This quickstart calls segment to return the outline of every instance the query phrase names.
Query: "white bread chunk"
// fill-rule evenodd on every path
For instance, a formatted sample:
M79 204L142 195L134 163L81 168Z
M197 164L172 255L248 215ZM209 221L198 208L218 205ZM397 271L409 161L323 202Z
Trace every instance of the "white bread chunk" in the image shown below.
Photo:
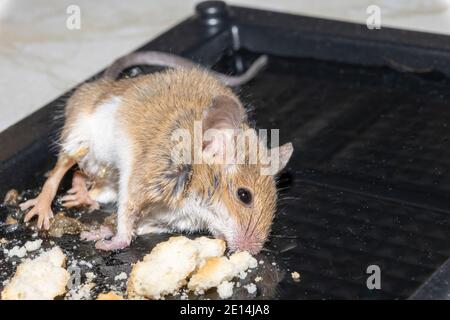
M201 237L191 240L182 236L177 237L171 237L168 241L160 243L141 261L134 265L129 277L127 289L128 297L133 299L138 298L159 299L169 294L175 294L181 287L185 285L192 274L188 284L188 289L200 294L209 289L221 285L221 292L224 297L228 295L233 288L227 281L250 268L257 267L257 261L247 252L234 253L229 259L223 255L227 247L223 240Z
M233 282L225 281L224 281L217 287L217 291L221 299L226 299L230 298L233 294L233 290L234 284Z
M241 252L237 252L230 256L230 261L233 265L235 269L235 273L238 274L242 272L244 272L250 268L254 268L257 267L258 263L256 259L249 253L247 251L243 251Z
M235 276L234 266L227 257L213 257L205 260L204 264L201 266L191 278L188 284L188 289L200 294L209 289L213 287L216 287L225 281L231 280Z
M3 291L1 296L2 300L51 300L58 296L63 295L66 291L66 286L69 279L70 275L63 267L65 263L66 257L59 247L55 247L49 251L43 253L33 260L29 260L24 262L18 266L15 274Z
M151 252L145 256L143 260L134 265L129 277L127 290L129 297L144 297L150 299L159 299L165 295L174 293L186 283L186 279L195 269L197 265L198 255L197 247L194 245L193 241L185 237L172 237L167 241L158 244Z
M253 268L257 266L257 261L248 252L244 251L242 252L235 253L228 258L226 257L220 257L208 258L205 262L192 276L188 284L189 289L197 293L202 293L210 288L217 287L225 281L228 281L250 268Z
M218 239L213 239L206 237L202 236L197 238L193 241L198 251L199 264L203 262L206 259L212 257L218 257L223 256L226 249L226 244L224 240Z

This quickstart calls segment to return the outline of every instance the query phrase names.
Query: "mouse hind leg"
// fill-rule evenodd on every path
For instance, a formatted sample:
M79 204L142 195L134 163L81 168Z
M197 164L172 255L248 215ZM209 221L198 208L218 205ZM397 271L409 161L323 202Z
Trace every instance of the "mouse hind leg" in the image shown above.
M89 178L85 174L80 171L76 171L73 176L72 183L72 188L68 190L66 195L61 198L62 204L64 207L69 208L80 206L88 206L90 211L96 210L100 207L97 201L93 200L89 193Z
M61 199L64 207L68 208L80 206L87 206L90 211L97 210L100 208L100 203L105 204L115 202L117 198L117 193L112 182L108 181L91 181L87 175L80 171L74 173L72 181L72 188L68 190L66 195Z
M80 233L80 239L86 241L98 241L107 239L111 238L114 234L114 230L109 226L102 225L100 228L94 230L88 231L84 231Z

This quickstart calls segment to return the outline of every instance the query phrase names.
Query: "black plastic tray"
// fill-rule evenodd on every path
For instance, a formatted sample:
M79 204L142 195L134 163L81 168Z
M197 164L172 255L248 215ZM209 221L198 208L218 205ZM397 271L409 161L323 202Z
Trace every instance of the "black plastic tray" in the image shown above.
M450 256L450 89L450 37L392 29L370 30L361 25L227 6L220 2L209 2L198 5L196 14L140 49L167 51L185 56L224 72L239 73L259 54L265 53L270 55L268 68L254 80L238 90L245 104L253 110L251 117L259 128L280 128L281 142L293 141L295 153L279 182L281 193L280 208L267 249L261 256L269 262L276 261L278 266L266 270L274 278L258 285L258 298L300 299L341 298L349 299L418 298L423 299L448 298L450 273L447 260ZM21 190L39 186L45 172L55 160L51 147L54 132L61 124L53 120L55 112L63 103L68 93L0 134L0 196L12 187ZM137 240L131 248L123 252L101 254L97 272L106 276L124 270L164 237L145 237ZM369 290L366 285L368 265L378 265L381 270L381 289ZM87 258L96 256L91 244L82 244L74 255ZM76 239L69 237L58 244L69 250ZM294 282L289 275L292 270L301 273L301 282ZM30 235L23 231L19 236L25 239ZM13 266L2 266L9 274Z

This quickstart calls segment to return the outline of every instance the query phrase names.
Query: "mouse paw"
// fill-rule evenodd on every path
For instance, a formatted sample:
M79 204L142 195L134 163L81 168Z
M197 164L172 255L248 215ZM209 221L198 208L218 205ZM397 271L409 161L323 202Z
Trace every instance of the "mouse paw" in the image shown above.
M24 216L24 222L30 221L34 216L38 216L37 228L42 229L43 226L47 231L50 226L50 220L53 216L53 213L51 209L51 199L50 201L40 194L37 198L29 200L25 202L20 204L20 209L24 211L30 208L33 208Z
M89 231L85 231L81 232L80 237L81 240L88 241L97 241L106 239L111 238L114 234L113 230L109 227L105 226L101 226L100 228L95 230Z
M61 200L64 207L69 208L80 206L88 206L91 211L99 208L99 204L90 197L87 185L87 177L81 172L78 171L74 173L72 183L72 187L67 193Z
M116 235L110 240L103 240L97 241L95 245L96 249L107 251L118 250L123 249L129 246L130 244L130 240L124 238Z
M88 206L90 211L97 210L100 208L99 203L91 199L87 190L80 190L72 188L73 189L70 189L66 195L61 198L62 204L64 207L69 208L80 206Z

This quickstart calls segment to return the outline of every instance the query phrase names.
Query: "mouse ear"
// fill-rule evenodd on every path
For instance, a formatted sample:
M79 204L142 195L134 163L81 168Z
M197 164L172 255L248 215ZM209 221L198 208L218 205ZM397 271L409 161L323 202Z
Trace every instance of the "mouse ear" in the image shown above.
M240 104L238 100L230 96L223 95L219 95L213 99L211 107L208 108L203 118L203 131L211 129L235 129L239 127L245 117L245 111L241 104Z
M220 95L213 99L211 107L207 109L203 117L202 125L203 131L203 155L208 159L215 158L216 163L221 160L225 163L230 163L234 158L234 142L235 130L239 128L245 116L245 111L243 107L237 99L233 97L225 95Z
M291 142L287 143L286 143L281 146L274 148L271 149L271 154L273 151L278 152L279 156L279 165L278 169L275 174L277 174L283 170L286 166L289 160L293 153L294 148Z

